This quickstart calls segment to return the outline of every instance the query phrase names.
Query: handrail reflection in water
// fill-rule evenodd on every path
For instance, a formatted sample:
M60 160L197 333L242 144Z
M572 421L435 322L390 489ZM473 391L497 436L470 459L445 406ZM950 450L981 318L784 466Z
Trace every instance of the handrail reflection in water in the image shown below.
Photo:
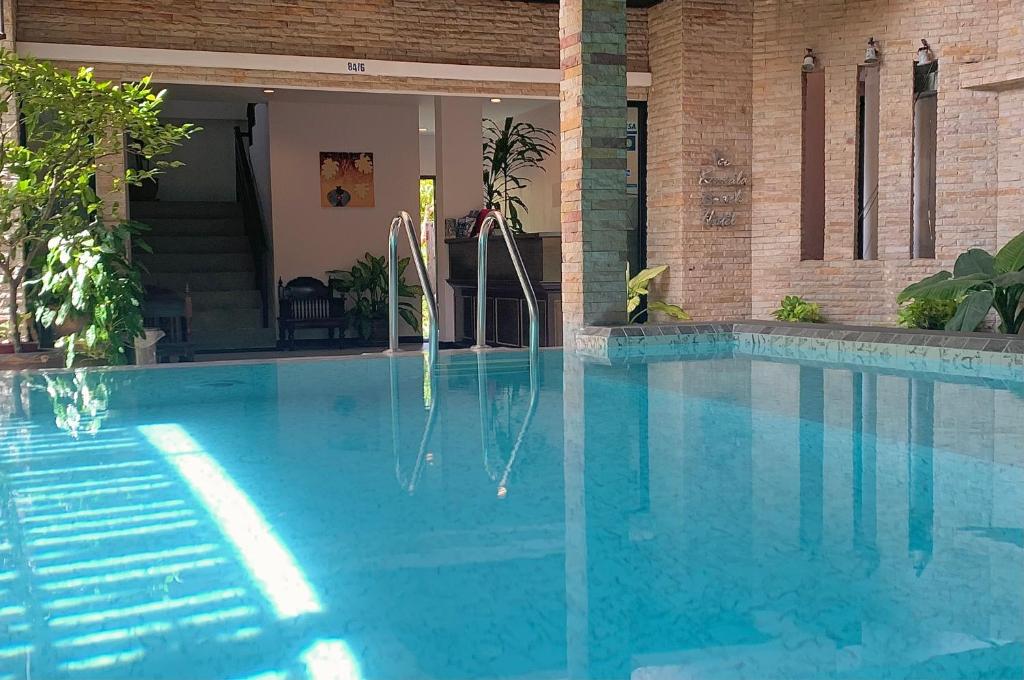
M428 448L436 422L438 395L436 380L436 373L432 365L426 373L430 394L425 396L427 412L427 420L421 438L417 456L413 469L407 479L403 474L400 449L401 419L399 413L399 385L396 356L392 353L389 358L392 443L393 454L395 459L395 471L396 479L400 487L411 495L415 493L418 482L428 455Z
M508 460L499 478L496 491L498 498L506 498L508 491L508 483L509 477L537 409L539 397L539 355L531 350L529 357L530 398L522 424L511 449ZM491 428L491 417L486 393L488 356L490 352L484 351L476 354L477 360L479 409L480 413L481 441L485 471L489 469L487 463L490 456L488 441Z

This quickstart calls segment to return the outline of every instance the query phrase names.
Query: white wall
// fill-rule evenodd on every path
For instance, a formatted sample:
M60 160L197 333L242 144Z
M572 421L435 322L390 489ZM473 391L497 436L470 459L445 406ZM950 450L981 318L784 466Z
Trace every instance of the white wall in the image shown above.
M245 127L244 120L187 117L179 119L167 118L166 122L178 124L190 122L203 128L165 158L185 163L183 167L167 169L160 177L159 199L163 201L236 201L235 183L234 126Z
M264 103L256 104L254 115L254 123L252 144L249 148L249 152L260 201L264 224L264 228L272 232L272 211L270 173L270 157L269 116L268 105Z
M444 219L463 217L472 210L483 207L482 163L481 159L482 145L481 127L482 105L478 99L459 97L435 97L435 117L436 124L435 143L437 179L436 267L433 267L439 304L439 332L441 340L454 340L454 291L445 282L449 274L449 259L444 237Z
M424 176L436 176L436 163L435 136L433 132L419 134L420 173Z
M560 162L558 130L560 126L558 102L544 102L536 108L514 116L515 122L524 122L553 131L556 150L542 164L543 170L530 170L521 173L523 178L533 181L518 193L530 211L521 217L525 232L541 232L560 231Z
M273 101L269 105L271 184L275 276L287 281L293 277L305 275L326 279L325 272L332 269L347 269L367 251L377 255L386 255L388 223L399 210L408 210L418 222L418 192L419 168L418 112L416 102L403 100L393 105L343 105ZM319 156L320 151L351 152L373 152L375 168L374 186L375 208L322 208L320 199ZM401 239L400 252L408 255L408 245ZM416 275L410 267L407 277Z

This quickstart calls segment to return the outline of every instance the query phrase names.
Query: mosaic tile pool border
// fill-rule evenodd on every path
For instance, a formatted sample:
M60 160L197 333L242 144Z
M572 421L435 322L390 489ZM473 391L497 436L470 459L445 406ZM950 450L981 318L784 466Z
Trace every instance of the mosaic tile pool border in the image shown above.
M739 355L794 359L990 378L1024 380L1024 337L910 330L894 328L774 323L757 321L652 324L641 326L584 327L577 332L576 353L603 363L626 363L662 360L720 352L726 348Z

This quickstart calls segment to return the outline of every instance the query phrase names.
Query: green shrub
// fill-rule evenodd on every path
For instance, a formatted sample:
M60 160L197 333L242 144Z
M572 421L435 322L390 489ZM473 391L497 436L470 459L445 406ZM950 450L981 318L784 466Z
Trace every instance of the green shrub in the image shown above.
M954 299L932 299L915 299L901 306L898 313L898 325L908 328L914 328L932 330L943 330L956 313L958 304Z
M957 258L952 273L944 270L907 287L896 297L899 303L912 299L959 300L957 311L945 326L945 330L971 332L980 326L993 308L1000 318L999 332L1009 334L1019 334L1024 328L1024 307L1021 303L1024 298L1024 231L1013 238L994 255L980 249L970 249Z
M793 322L822 323L825 319L822 315L818 304L806 301L798 296L791 295L785 297L781 302L780 307L773 312L774 318L780 321Z

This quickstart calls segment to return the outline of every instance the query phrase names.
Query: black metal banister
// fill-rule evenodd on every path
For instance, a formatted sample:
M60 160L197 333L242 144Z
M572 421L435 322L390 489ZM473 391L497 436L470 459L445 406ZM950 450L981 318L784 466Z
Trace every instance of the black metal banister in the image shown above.
M269 247L258 189L247 146L245 140L247 136L251 141L252 131L246 132L235 126L236 197L242 208L245 231L253 259L255 271L255 286L258 290L261 298L263 328L269 327L269 294L270 282L269 261Z

